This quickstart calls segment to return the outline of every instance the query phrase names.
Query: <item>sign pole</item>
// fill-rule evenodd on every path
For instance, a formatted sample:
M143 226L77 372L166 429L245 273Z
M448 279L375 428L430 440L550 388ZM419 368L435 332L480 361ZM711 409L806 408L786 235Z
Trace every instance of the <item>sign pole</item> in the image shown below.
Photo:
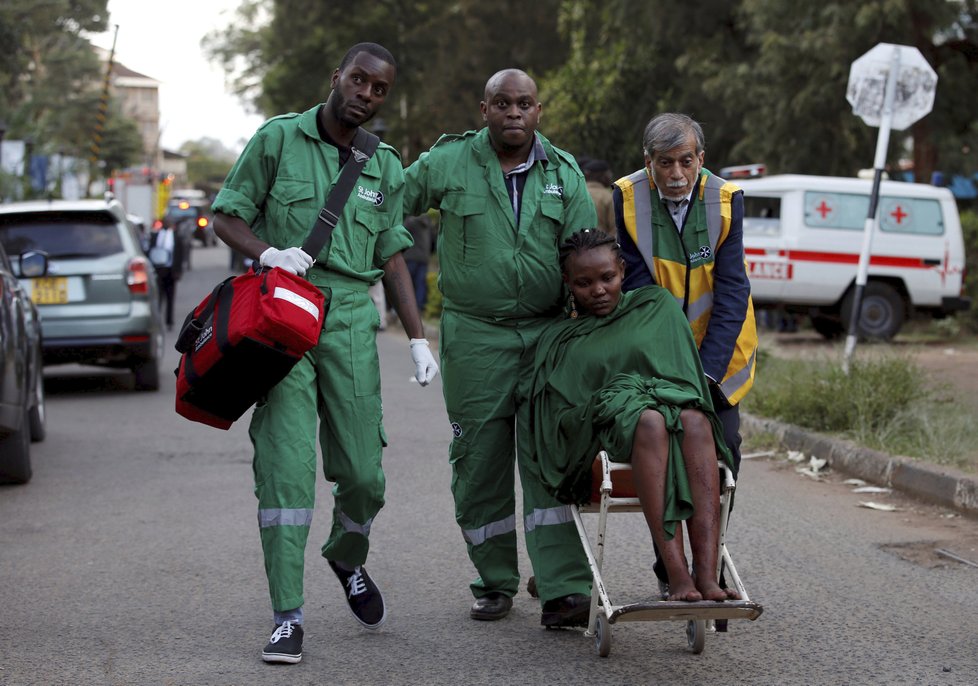
M894 46L885 88L885 92L874 163L874 177L867 217L865 221L863 240L858 266L853 303L845 346L843 366L844 373L848 375L850 361L856 346L861 307L867 278L873 235L878 225L877 210L881 180L885 165L893 115L896 87L900 69L900 46Z

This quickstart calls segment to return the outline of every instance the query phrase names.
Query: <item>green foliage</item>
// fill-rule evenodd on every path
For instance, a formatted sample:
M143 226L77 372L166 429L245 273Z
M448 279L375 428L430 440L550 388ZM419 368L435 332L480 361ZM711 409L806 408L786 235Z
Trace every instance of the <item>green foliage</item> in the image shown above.
M124 169L142 162L144 157L143 141L137 126L132 120L127 118L119 112L117 108L110 107L110 113L106 120L103 132L99 158L104 161L107 170ZM91 136L91 131L82 131L78 143L83 145Z
M965 247L966 264L965 280L964 284L965 292L972 299L972 308L967 312L957 315L973 333L978 332L978 213L974 210L969 210L961 213L960 217Z
M440 319L442 308L442 294L437 285L438 274L436 265L430 268L426 276L427 288L427 297L424 311L422 314L425 319L432 320L436 320Z
M81 35L83 31L102 31L107 25L106 0L5 0L0 6L0 89L0 112L4 112L8 125L29 125L36 113L19 109L24 102L38 97L44 101L42 109L52 104L70 102L74 94L64 86L87 83L92 69L97 69L97 63L87 42Z
M974 83L978 62L974 49L978 41L975 2L935 2L931 0L879 0L857 3L846 0L828 0L817 3L800 3L783 0L741 0L739 16L749 45L757 49L748 74L719 83L722 90L735 100L749 99L754 103L743 125L744 136L735 150L754 159L764 159L773 170L851 176L858 168L871 167L877 132L852 114L845 97L850 63L879 42L916 46L940 75L934 112L912 127L916 179L928 182L941 150L960 148L967 140L967 130L974 117L970 88L962 84ZM733 78L739 66L727 63L720 70ZM891 145L889 158L893 162L904 152Z
M430 147L442 132L458 132L482 126L479 105L487 78L498 69L515 66L538 76L562 63L567 54L557 33L556 20L560 0L499 0L490 4L474 0L460 0L450 3L403 2L399 0L320 2L312 1L283 3L245 2L227 29L206 36L204 50L230 73L234 90L267 115L304 110L327 98L332 74L347 49L357 42L372 41L388 47L398 62L397 83L381 115L389 129L384 137L395 145L408 162Z
M198 141L187 141L181 147L179 151L187 156L187 175L190 186L204 191L209 197L213 197L220 189L236 157L235 152L226 148L220 141L210 138L205 138Z
M706 89L724 63L742 64L748 57L745 43L735 24L736 3L714 0L680 4L660 0L638 3L627 0L565 0L561 6L560 29L570 44L570 54L565 63L541 80L544 117L542 124L548 135L559 145L577 153L607 160L617 176L642 166L642 132L649 119L660 111L683 111L703 122L707 130L707 165L714 168L728 161L731 148L741 135L736 102ZM690 30L695 25L695 40L690 40Z
M765 358L759 366L755 386L742 405L746 411L817 431L844 435L858 443L894 454L920 457L961 466L972 450L973 421L947 388L930 386L920 369L910 360L899 356L878 354L869 359L853 361L847 376L838 364L825 359L788 360L774 357Z
M714 169L730 164L765 161L770 171L849 175L872 164L877 131L853 115L845 96L850 63L881 41L916 46L940 75L934 111L911 128L917 180L929 181L931 170L974 172L971 149L978 122L973 102L978 63L978 0L826 0L816 3L781 0L701 0L693 4L659 0L501 0L491 3L469 0L441 3L380 0L376 3L246 0L224 30L206 37L203 49L225 68L236 93L266 115L302 110L326 97L332 72L346 47L367 39L388 46L399 63L398 81L382 115L389 129L386 136L410 163L442 133L483 126L478 107L486 79L499 68L520 66L537 79L544 108L540 129L558 145L574 153L607 159L616 174L624 174L642 165L641 132L652 115L664 111L683 111L703 122L707 138L707 166ZM892 162L906 153L894 137L889 156Z
M5 0L0 9L0 113L8 126L7 139L34 139L34 154L60 153L84 159L89 157L104 78L104 70L85 34L106 30L108 17L106 0ZM142 160L142 142L136 125L120 113L110 101L100 147L100 157L107 169L123 168Z

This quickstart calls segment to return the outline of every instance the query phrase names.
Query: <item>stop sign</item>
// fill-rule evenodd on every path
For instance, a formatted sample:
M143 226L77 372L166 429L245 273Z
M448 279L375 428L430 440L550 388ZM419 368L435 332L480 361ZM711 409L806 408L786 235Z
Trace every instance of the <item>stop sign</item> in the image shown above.
M879 126L882 118L886 83L894 64L894 57L898 59L891 128L898 130L905 129L930 112L933 105L938 77L917 48L886 43L880 43L856 60L851 65L846 97L855 114L859 116L870 126Z

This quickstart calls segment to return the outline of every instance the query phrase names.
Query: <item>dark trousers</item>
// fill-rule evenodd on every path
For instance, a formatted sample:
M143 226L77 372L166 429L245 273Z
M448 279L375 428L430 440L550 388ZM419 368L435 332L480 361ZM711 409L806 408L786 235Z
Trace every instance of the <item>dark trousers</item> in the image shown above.
M164 309L165 318L165 322L168 328L172 328L174 322L173 315L176 279L171 268L163 267L156 267L159 294L159 302L161 309Z
M407 267L411 277L415 292L419 312L423 315L427 299L427 279L428 263L412 260L406 260Z

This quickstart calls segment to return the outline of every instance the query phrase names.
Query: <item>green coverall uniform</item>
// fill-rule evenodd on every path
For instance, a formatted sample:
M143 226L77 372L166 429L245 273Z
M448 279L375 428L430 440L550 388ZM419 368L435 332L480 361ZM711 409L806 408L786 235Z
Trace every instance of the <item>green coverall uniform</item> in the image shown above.
M383 274L381 266L395 254L413 245L410 235L402 226L403 168L396 150L382 143L362 171L330 239L305 277L326 294L328 311L319 341L254 410L249 432L254 449L253 469L259 506L258 519L273 610L284 611L303 606L304 553L315 499L317 418L326 479L334 483L333 529L321 552L325 558L357 566L367 559L371 522L384 503L385 482L381 464L382 450L386 443L382 422L379 365L375 337L380 319L367 291ZM279 249L302 245L341 170L338 149L321 139L316 122L318 106L303 113L278 116L263 124L235 162L212 209L245 220L257 236Z
M519 458L526 540L541 602L575 593L589 593L591 576L569 508L549 495L538 480L524 470L518 446L528 446L528 398L536 340L561 305L562 285L558 259L558 244L578 229L596 226L596 214L581 173L572 157L536 134L535 159L527 172L518 222L498 158L491 145L487 129L443 137L405 171L404 212L417 215L433 207L442 211L438 237L439 287L443 295L440 348L444 398L453 433L450 457L457 520L479 576L470 586L476 598L495 591L514 596L519 584L516 543L514 460Z

